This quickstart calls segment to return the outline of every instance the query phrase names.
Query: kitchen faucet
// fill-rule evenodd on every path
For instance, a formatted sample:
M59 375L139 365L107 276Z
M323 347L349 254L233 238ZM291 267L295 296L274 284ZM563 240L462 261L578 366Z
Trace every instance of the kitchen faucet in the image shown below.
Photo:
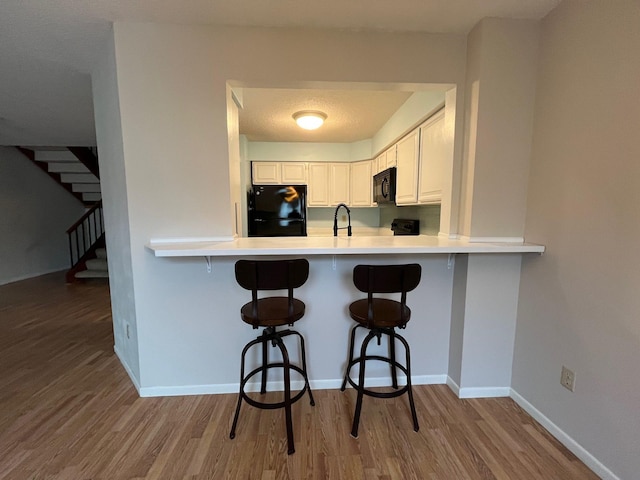
M339 228L337 227L338 221L338 212L341 207L343 207L346 209L348 217L348 227L340 227L340 229L348 228L348 236L352 236L352 230L350 220L350 210L345 203L341 203L337 205L335 210L333 228L333 236L337 236Z

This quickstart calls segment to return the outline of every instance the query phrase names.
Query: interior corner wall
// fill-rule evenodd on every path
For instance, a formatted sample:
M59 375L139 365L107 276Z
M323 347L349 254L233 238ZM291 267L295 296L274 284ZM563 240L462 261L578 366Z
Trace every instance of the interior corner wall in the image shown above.
M532 21L489 18L481 21L469 35L466 91L466 110L467 128L465 136L466 143L463 208L463 234L473 238L484 237L508 237L519 238L523 237L526 208L526 191L531 144L539 36L538 22Z
M108 252L111 302L114 331L115 350L136 386L140 386L140 372L137 333L137 321L134 289L131 246L128 209L129 205L124 156L114 39L110 37L105 43L102 54L92 74L92 84L94 103L94 109L101 178L101 190L103 202L106 244Z
M637 244L640 237L640 143L638 135L640 124L639 82L640 78L640 3L622 0L618 2L565 1L543 20L525 236L528 240L546 245L545 255L523 261L512 385L515 391L591 456L591 466L604 478L634 479L640 471L640 376L637 369L640 364L640 294L640 251ZM575 372L575 391L569 392L558 382L563 364Z
M69 250L66 229L78 220L84 213L84 206L73 196L47 175L14 147L0 147L0 285L70 268Z

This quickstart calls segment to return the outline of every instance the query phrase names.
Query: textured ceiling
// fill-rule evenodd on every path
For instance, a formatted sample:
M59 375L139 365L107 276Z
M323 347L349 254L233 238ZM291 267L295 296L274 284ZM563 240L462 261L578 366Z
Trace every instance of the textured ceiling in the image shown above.
M95 137L89 72L113 21L131 21L191 24L331 28L361 30L415 31L465 34L483 17L541 18L557 5L560 0L393 0L325 0L318 2L303 0L66 0L0 0L0 145L32 144L95 145Z
M340 143L357 141L371 138L409 97L412 92L392 91L335 90L259 89L243 89L243 108L239 115L240 132L246 135L250 141L324 142ZM295 113L303 110L317 110L326 114L327 118L323 126L317 130L309 131L299 128L291 116Z

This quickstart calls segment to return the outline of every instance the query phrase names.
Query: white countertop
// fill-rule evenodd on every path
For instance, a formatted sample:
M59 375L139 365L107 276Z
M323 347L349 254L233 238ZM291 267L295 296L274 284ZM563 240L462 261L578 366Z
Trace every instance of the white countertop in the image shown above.
M510 242L470 242L466 240L456 240L424 235L393 236L388 235L358 236L349 237L342 235L337 237L329 236L285 237L255 237L216 241L197 241L197 239L173 242L164 240L151 242L145 246L149 250L157 257L222 256L300 255L343 255L366 254L444 254L467 253L543 253L545 249L544 245Z

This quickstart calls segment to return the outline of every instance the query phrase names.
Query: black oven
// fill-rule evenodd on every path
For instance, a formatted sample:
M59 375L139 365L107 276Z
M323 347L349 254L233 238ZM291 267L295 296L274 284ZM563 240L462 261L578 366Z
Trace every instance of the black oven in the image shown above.
M396 179L396 167L391 167L373 176L373 193L374 201L379 204L395 203Z

